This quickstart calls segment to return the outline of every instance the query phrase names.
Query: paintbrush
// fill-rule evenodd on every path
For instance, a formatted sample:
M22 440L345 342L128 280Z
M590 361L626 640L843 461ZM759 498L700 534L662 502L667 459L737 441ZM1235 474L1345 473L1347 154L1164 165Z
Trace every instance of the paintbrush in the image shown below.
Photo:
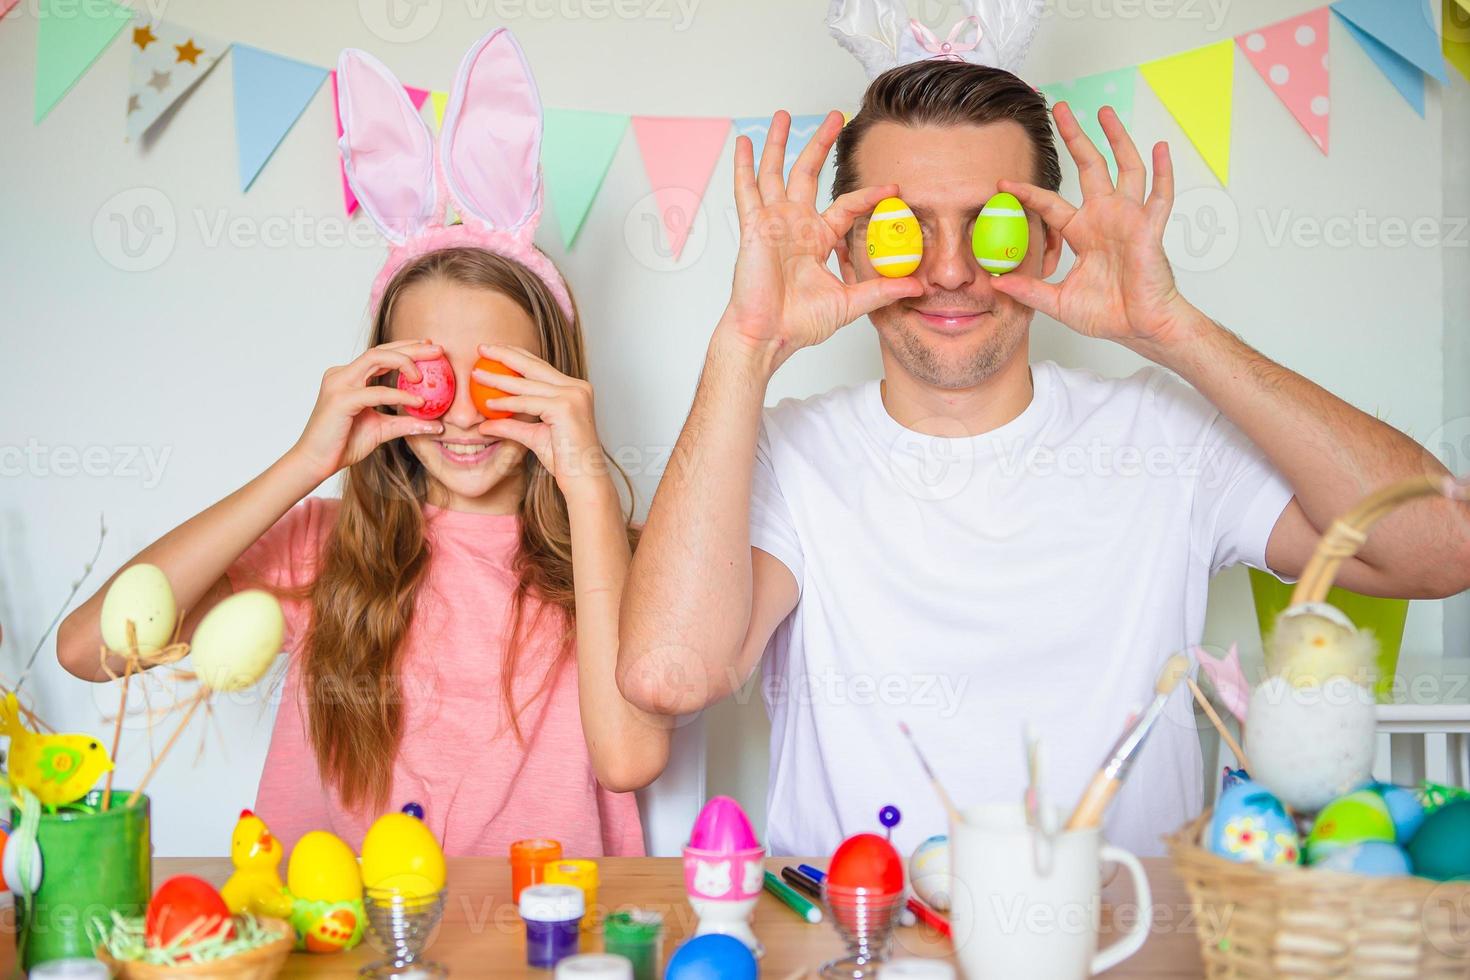
M1157 678L1155 688L1156 696L1135 723L1126 729L1115 744L1106 761L1091 781L1066 825L1067 831L1099 826L1105 811L1126 776L1138 752L1160 715L1169 696L1189 671L1189 659L1183 654L1176 654L1167 661Z
M952 825L957 825L963 822L958 809L932 769L918 746L909 728L905 722L899 722L899 728L908 740L920 764L946 811Z
M1251 768L1243 750L1228 730L1220 717L1195 681L1191 677L1185 680L1195 699L1214 726L1221 738L1234 755L1237 761L1237 768L1244 769L1249 772Z

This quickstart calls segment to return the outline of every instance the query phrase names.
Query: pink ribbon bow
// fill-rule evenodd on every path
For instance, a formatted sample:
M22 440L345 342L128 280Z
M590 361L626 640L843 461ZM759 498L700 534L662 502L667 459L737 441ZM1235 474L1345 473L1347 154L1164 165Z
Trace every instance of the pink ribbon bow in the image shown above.
M942 41L925 25L916 19L910 19L909 27L918 45L930 54L931 59L958 61L962 61L961 52L973 51L977 48L981 35L980 23L978 17L972 15L961 20L953 26L946 40ZM960 43L958 39L971 26L975 26L976 32L974 40L968 43Z

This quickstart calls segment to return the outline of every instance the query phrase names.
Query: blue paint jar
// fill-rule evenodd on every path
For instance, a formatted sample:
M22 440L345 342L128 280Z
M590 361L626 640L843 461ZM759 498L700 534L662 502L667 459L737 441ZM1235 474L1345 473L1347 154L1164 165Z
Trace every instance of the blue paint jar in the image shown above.
M526 927L526 949L528 965L534 968L551 969L561 960L580 951L580 922L585 910L585 899L581 889L567 885L540 884L525 887L520 894L519 910Z

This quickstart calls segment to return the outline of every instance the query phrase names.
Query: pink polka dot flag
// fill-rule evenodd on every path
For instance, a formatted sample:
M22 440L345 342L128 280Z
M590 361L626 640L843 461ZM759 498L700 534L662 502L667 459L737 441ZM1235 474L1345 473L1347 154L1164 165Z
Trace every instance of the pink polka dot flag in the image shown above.
M1235 38L1243 54L1325 155L1329 150L1329 9L1323 7L1292 18L1239 35Z

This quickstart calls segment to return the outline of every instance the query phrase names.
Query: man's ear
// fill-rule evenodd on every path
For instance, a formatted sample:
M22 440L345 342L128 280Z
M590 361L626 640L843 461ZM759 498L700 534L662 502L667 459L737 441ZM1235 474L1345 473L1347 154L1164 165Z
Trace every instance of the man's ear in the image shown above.
M1040 278L1045 279L1050 277L1055 271L1059 263L1063 242L1060 231L1042 223L1045 230L1045 245L1042 258L1042 272Z

